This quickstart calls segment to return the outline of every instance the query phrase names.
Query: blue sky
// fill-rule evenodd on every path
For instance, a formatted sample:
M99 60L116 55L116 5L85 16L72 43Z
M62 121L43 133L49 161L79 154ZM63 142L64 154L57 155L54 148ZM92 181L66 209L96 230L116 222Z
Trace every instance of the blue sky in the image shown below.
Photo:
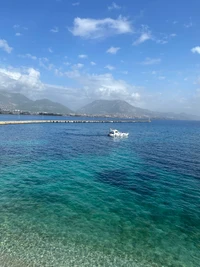
M136 106L153 110L183 112L200 114L200 18L199 14L200 6L200 1L195 0L189 1L171 0L167 1L159 0L142 0L138 1L122 0L111 1L105 0L100 1L84 0L67 1L63 0L20 0L16 1L7 0L1 1L0 18L0 89L22 93L33 99L47 98L64 104L73 109L77 108L96 99L123 99Z

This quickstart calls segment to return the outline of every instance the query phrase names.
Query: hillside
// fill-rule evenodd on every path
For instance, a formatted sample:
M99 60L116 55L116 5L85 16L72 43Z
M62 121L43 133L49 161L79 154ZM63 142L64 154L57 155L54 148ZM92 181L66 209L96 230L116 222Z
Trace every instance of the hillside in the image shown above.
M119 115L138 116L150 116L154 115L154 112L144 109L136 107L135 107L131 105L125 101L121 100L96 100L80 109L76 112L80 113L85 114L90 114L109 115Z
M171 119L184 120L200 120L200 117L195 116L182 113L180 114L170 113L166 113L158 112L140 108L133 106L125 101L121 100L96 100L76 111L80 114L103 115L107 115L123 117L130 116L130 117L155 118Z
M19 93L12 93L4 91L0 91L0 109L5 110L9 110L11 111L16 110L34 112L46 112L55 113L68 114L73 112L70 109L63 105L59 103L54 102L47 99L38 100L34 101Z

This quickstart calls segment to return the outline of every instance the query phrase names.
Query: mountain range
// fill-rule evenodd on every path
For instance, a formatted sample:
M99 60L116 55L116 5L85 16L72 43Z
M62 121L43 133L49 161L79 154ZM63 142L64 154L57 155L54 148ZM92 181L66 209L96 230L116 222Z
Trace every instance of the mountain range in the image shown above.
M94 114L103 115L117 116L122 117L120 116L125 117L129 116L130 117L151 118L156 118L184 120L200 120L200 117L183 113L177 114L170 112L166 113L162 112L151 111L146 109L139 108L131 105L125 101L121 100L96 100L80 109L77 112L81 114L94 115Z
M43 99L34 101L19 93L12 93L4 91L0 91L0 109L5 110L13 111L16 110L34 112L39 112L56 113L67 114L72 113L72 110L71 110L67 107L59 103L53 102L47 99Z
M183 113L178 114L172 113L166 113L158 112L140 108L133 106L125 101L121 100L97 100L79 109L75 112L70 109L64 105L56 102L51 101L47 99L36 100L34 101L19 93L13 93L5 91L0 91L0 110L14 111L19 110L23 112L30 112L35 113L37 112L58 113L66 115L69 114L92 115L105 116L105 115L119 117L125 117L148 118L166 119L189 120L200 120L200 117Z
M153 112L141 108L135 107L131 105L125 101L121 100L97 100L83 107L77 111L78 113L85 114L90 114L109 115L113 115L118 116L116 115L122 116L120 115L133 116L145 116L150 117L148 116L153 115Z

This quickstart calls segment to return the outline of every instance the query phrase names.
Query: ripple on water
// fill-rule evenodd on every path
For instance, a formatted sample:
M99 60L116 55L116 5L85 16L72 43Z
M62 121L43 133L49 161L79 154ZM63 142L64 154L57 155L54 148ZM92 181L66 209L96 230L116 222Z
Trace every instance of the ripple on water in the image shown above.
M125 140L114 140L107 137L107 126L103 124L92 125L34 125L16 126L4 128L0 128L1 164L0 177L0 249L1 267L50 266L89 266L162 267L195 267L199 266L200 214L199 166L200 150L198 128L196 125L175 124L166 122L159 122L150 124L124 124L119 127L130 132L130 137Z

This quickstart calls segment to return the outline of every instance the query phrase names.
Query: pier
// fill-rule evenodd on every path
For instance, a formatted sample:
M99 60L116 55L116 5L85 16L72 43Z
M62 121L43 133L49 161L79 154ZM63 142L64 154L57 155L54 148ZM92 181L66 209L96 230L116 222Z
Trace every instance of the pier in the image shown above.
M148 120L29 120L25 121L0 121L0 125L9 125L26 124L35 124L52 123L138 123L151 122Z

